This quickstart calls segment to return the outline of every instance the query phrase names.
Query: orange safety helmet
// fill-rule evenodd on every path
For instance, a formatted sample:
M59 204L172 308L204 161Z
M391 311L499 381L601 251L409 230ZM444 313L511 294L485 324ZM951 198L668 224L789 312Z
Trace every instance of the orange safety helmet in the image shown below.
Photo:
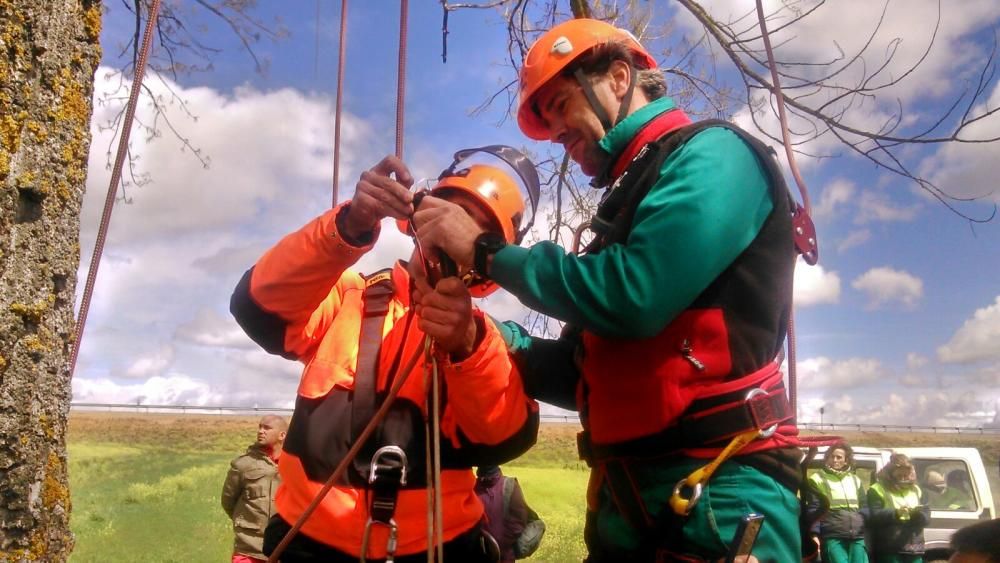
M599 20L578 18L567 21L554 27L540 37L529 50L520 73L520 90L517 117L519 128L528 137L537 140L547 140L549 136L548 128L532 108L532 98L542 86L561 73L569 64L594 47L610 42L621 42L636 56L635 65L641 69L652 69L658 66L655 60L629 31Z
M505 240L510 244L517 244L519 240L519 227L525 211L525 204L517 184L504 170L488 165L474 164L466 168L458 170L440 178L437 184L430 191L431 195L439 196L442 191L456 190L473 195L481 206L501 228Z
M438 176L438 181L431 190L422 193L438 196L449 189L471 194L499 227L508 244L519 244L532 225L538 204L540 191L537 170L529 158L520 150L504 145L491 145L480 147L463 149L456 152L452 163ZM531 219L526 226L521 225L525 210L525 202L519 186L512 176L500 168L482 164L473 164L463 168L458 167L466 159L475 153L484 153L494 156L509 165L522 180L532 208ZM500 286L472 271L462 276L473 297L486 297ZM408 220L397 220L397 225L402 233L413 236ZM419 206L419 200L414 198L414 205Z
M525 210L525 205L517 183L507 174L500 169L489 165L475 164L458 170L446 170L431 189L421 193L441 197L443 191L455 190L471 194L499 227L507 243L518 244L523 233L518 229ZM412 235L408 220L399 219L396 224L403 234ZM420 200L415 200L418 206Z

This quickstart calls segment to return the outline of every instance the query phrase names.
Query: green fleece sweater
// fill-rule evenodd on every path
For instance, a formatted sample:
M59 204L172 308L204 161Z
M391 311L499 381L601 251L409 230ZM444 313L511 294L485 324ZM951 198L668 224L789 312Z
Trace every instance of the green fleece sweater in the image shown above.
M608 338L641 339L656 335L703 292L753 241L773 207L765 169L749 146L733 132L718 126L698 133L663 162L659 178L637 208L632 230L624 244L613 244L592 255L576 256L547 240L526 248L509 245L495 254L490 273L492 278L532 309ZM662 98L640 108L616 125L600 142L600 147L616 158L646 122L675 107L671 99Z

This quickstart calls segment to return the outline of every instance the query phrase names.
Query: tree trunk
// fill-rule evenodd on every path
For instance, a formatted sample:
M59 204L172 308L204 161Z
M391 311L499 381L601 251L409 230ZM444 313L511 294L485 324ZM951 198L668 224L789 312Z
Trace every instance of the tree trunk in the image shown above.
M99 0L0 0L0 279L0 562L41 561L66 561L74 543L69 527L70 498L67 477L65 437L71 392L68 362L75 326L73 311L77 270L79 263L79 218L86 177L94 74L100 59L101 4Z

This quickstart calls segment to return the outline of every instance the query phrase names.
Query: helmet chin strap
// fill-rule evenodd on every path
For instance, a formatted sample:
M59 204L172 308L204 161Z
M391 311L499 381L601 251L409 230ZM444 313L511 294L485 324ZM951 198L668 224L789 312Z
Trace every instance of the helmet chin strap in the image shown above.
M579 84L593 111L601 123L606 135L612 128L623 120L628 114L637 81L637 70L633 65L629 63L629 85L627 90L621 101L618 113L613 123L604 108L600 103L586 74L578 67L572 74Z

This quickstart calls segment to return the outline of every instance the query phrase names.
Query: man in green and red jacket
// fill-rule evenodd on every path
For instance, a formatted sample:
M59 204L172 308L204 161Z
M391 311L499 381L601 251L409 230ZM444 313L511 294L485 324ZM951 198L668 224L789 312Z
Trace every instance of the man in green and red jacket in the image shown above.
M529 307L569 324L560 340L535 339L515 325L505 324L506 338L519 361L529 394L540 400L579 410L585 428L579 440L582 457L592 466L586 532L590 561L713 561L725 555L743 515L753 512L766 516L754 552L759 560L786 563L800 559L797 436L778 364L790 309L794 252L790 198L773 160L744 133L721 122L694 124L665 95L665 82L653 58L631 34L601 21L577 19L555 26L532 45L521 72L518 124L527 137L559 143L598 187L610 186L591 225L596 237L580 256L546 240L524 249L509 245L463 218L455 207L439 200L421 207L415 217L418 238L501 285ZM696 488L681 486L680 481L718 455L734 436L762 434ZM673 510L668 502L676 486L688 509Z

